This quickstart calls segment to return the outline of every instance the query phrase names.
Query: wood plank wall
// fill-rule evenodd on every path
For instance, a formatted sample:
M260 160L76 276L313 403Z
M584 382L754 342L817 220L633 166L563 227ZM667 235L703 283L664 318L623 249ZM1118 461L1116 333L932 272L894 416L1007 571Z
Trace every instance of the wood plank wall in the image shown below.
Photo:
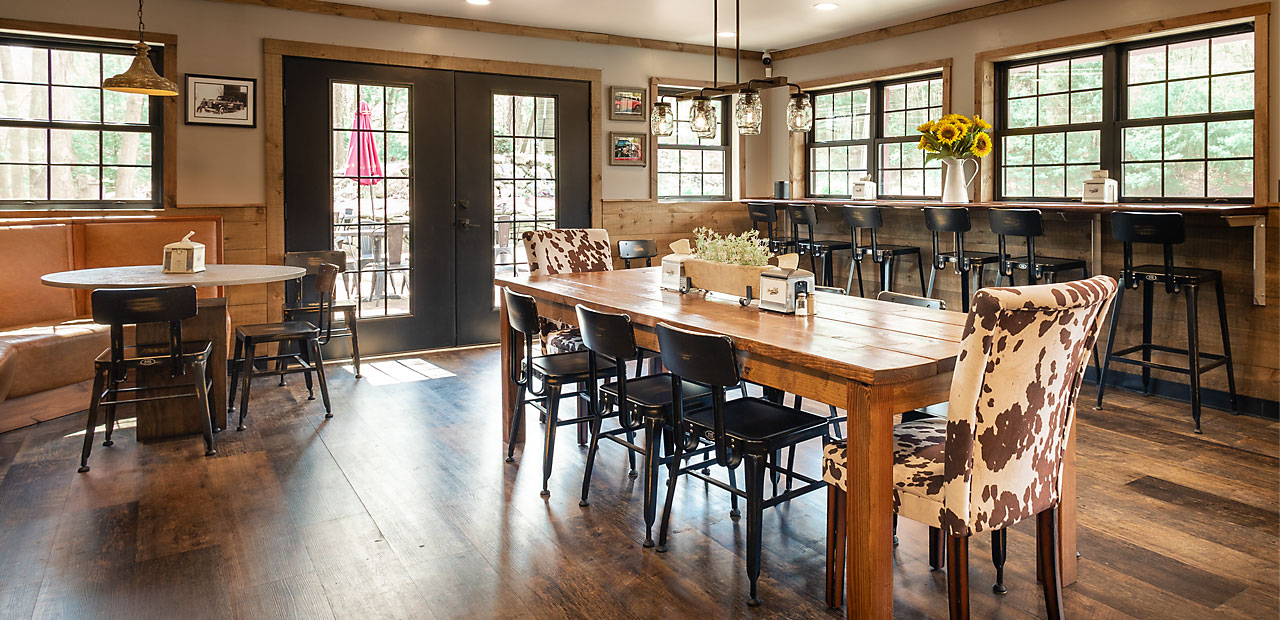
M602 207L602 226L608 230L616 254L616 241L630 239L653 239L657 241L660 257L671 253L669 245L680 238L692 238L692 231L699 227L706 227L722 234L735 234L751 229L745 205L737 202L722 201L661 202L650 200L604 200ZM615 268L622 268L622 262L615 258Z
M1266 238L1268 270L1266 282L1267 305L1262 307L1252 304L1252 228L1244 227L1231 228L1217 216L1188 216L1188 242L1175 248L1177 265L1223 270L1228 318L1238 393L1274 402L1280 399L1280 228L1280 209L1269 209ZM1089 220L1065 221L1057 214L1045 214L1045 237L1037 241L1037 255L1088 259L1090 255ZM931 241L919 211L885 210L885 225L877 239L882 243L920 246L925 261L924 278L929 276ZM1186 344L1186 312L1184 296L1168 296L1159 285L1154 296L1153 341L1180 348ZM1221 352L1215 297L1211 288L1199 294L1199 328L1202 351L1213 353ZM1141 342L1141 290L1130 292L1125 301L1117 339L1117 348ZM972 233L966 236L966 250L995 252L998 248L983 212L974 212ZM1103 219L1103 273L1118 278L1122 264L1122 246L1112 239L1108 222ZM945 299L950 309L960 309L959 279L952 270L938 272L934 296ZM834 210L828 213L819 207L819 237L849 240L849 231ZM919 278L912 260L903 260L897 270L895 290L919 295ZM1204 388L1226 391L1226 373L1219 368L1202 376ZM1135 250L1135 264L1162 263L1159 247ZM848 273L849 252L842 252L836 262L836 285L843 286ZM864 285L869 296L878 290L877 274L863 268ZM1152 377L1186 385L1186 376L1155 371ZM1185 366L1185 358L1158 356L1154 359ZM1134 372L1137 367L1112 366L1122 372ZM950 241L943 239L942 251L950 250Z

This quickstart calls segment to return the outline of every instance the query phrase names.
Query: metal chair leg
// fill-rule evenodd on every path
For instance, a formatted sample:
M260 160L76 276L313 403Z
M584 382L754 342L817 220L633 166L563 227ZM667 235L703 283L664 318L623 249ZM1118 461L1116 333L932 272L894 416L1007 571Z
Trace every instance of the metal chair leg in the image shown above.
M298 342L299 356L309 369L303 371L305 385L309 392L308 400L315 400L312 375L314 365L312 361L310 340L305 342ZM277 366L278 370L283 370L285 363L285 359L280 359Z
M236 394L241 368L240 368L243 352L243 342L240 338L236 338L232 359L230 372L229 391L229 396L227 402L227 409L228 413L235 411L235 402Z
M925 283L923 268L923 254L917 250L915 254L918 269L919 283L922 296L926 296ZM932 280L930 283L930 288L932 285Z
M586 459L584 470L581 494L579 506L584 507L589 506L589 498L590 481L598 448L602 422L602 416L599 411L591 411L590 436L588 453Z
M747 518L747 551L746 556L747 570L750 586L748 605L753 607L761 604L758 595L758 582L761 566L762 524L764 496L764 463L761 455L747 454L742 458L746 475Z
M658 544L655 550L660 553L666 553L670 521L676 486L679 478L680 466L683 454L683 443L678 429L672 432L673 444L670 459L668 463L668 472L666 496L662 514L662 520L659 533Z
M1201 426L1200 366L1199 359L1198 304L1197 285L1192 284L1184 287L1187 307L1188 355L1190 375L1190 383L1192 414L1194 422L1194 433L1198 434L1202 433Z
M1233 414L1238 414L1238 407L1233 366L1233 359L1231 354L1227 316L1222 279L1220 278L1215 281L1215 286L1223 350L1223 354L1226 359L1225 363L1228 381L1230 407Z
M558 412L560 401L560 386L554 385L548 388L550 402L548 408L543 457L543 476L541 496L549 497L548 483L551 473L554 454L556 432L558 425Z
M1143 347L1141 352L1142 360L1148 364L1151 360L1151 355L1153 311L1153 293L1154 287L1152 281L1143 281L1142 335L1142 343ZM1150 390L1151 368L1144 366L1142 370L1142 391L1144 396L1150 396Z
M311 339L309 343L312 353L308 360L311 364L320 388L322 401L326 411L326 418L333 418L329 393L327 387L327 381L324 369L322 354L317 339Z
M646 533L643 547L650 548L655 546L652 533L654 523L656 519L657 485L660 464L661 436L666 432L664 422L661 418L653 417L646 419L643 488L643 507Z
M1114 349L1120 313L1126 288L1128 288L1122 278L1116 294L1116 298L1113 304L1111 313L1108 339L1098 378L1098 386L1097 401L1094 408L1098 410L1102 409L1107 374Z
M95 428L102 395L106 387L107 373L106 369L95 369L95 372L90 405L87 417L87 423L80 464L77 472L84 473L90 470L87 462L91 452Z
M516 443L515 439L520 428L521 423L525 406L526 386L520 384L517 388L517 393L511 419L509 434L510 440L508 441L506 463L514 462L514 451Z
M242 390L238 424L237 431L242 431L247 428L244 422L247 415L255 353L255 344L250 340L245 341L245 355L242 361L242 366L241 370L242 378Z
M211 414L203 416L203 423L202 431L206 446L205 457L216 455L216 449L212 426L212 413L208 391L207 374L207 364L204 360L192 363L192 372L194 376L197 399L202 411Z

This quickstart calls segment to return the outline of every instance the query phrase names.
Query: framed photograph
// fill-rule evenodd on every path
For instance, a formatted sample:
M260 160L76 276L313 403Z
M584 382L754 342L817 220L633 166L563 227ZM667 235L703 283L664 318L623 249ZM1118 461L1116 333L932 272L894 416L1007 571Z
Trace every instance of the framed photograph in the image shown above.
M185 123L189 125L210 125L244 127L251 128L256 127L256 79L215 76L192 74L186 74L185 103L186 114Z
M647 142L648 135L643 133L632 133L610 132L610 165L623 166L646 166Z
M648 118L647 101L647 89L640 88L613 86L610 90L609 115L610 120L621 121L644 121Z

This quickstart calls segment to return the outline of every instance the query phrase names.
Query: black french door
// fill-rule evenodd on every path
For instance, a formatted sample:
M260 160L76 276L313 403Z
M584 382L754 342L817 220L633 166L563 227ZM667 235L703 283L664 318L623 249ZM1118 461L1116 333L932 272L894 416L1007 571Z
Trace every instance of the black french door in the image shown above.
M523 270L524 256L518 234L528 229L589 225L589 91L586 83L287 57L284 61L285 107L285 250L344 250L348 259L337 296L358 306L362 354L383 353L493 342L499 337L493 281L495 270ZM347 356L347 341L335 341L326 356Z

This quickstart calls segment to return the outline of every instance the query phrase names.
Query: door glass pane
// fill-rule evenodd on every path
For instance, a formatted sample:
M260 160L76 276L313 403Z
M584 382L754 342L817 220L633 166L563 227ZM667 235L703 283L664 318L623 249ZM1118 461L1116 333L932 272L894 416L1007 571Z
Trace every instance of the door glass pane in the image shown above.
M346 269L339 285L338 298L356 301L360 318L369 318L411 314L410 284L411 278L410 243L413 163L411 149L411 90L403 86L334 82L331 87L331 107L335 129L331 131L331 153L333 232L332 247L347 254Z
M493 260L495 275L527 273L527 261L520 236L525 231L555 228L558 208L557 189L557 101L555 97L494 93L492 97L492 163L491 174L493 182ZM678 159L684 152L666 152L659 162L663 170L678 171L684 167ZM660 175L660 181L678 189L678 175ZM500 289L494 287L494 306L498 305ZM693 155L698 155L698 151L688 151Z

